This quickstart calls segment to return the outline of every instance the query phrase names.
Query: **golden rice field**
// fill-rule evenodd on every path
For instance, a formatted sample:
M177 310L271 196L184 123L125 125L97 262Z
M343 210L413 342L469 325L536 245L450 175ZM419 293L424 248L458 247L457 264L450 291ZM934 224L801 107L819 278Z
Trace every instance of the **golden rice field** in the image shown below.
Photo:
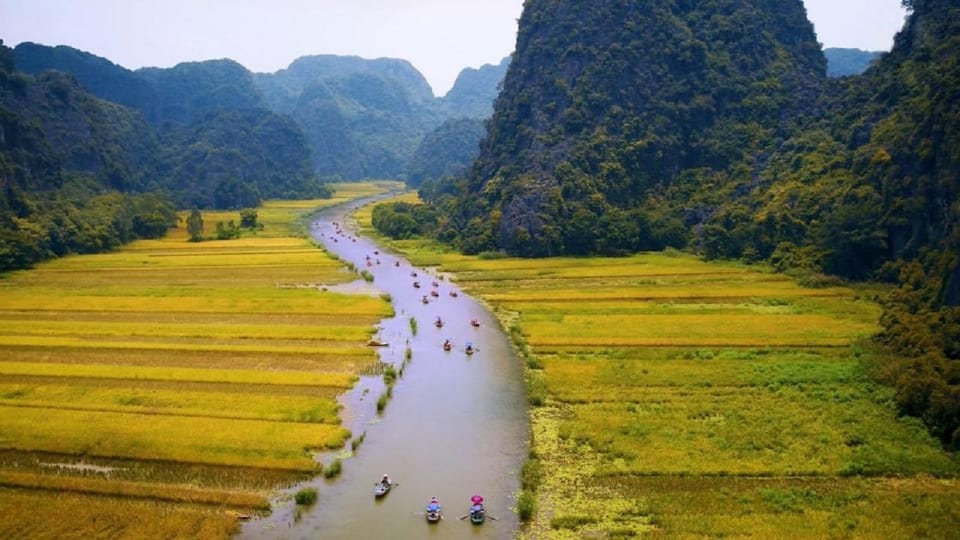
M0 538L225 538L237 529L237 516L269 509L269 493L320 470L313 456L317 450L343 447L351 434L340 425L337 395L350 388L361 374L378 370L376 354L365 346L377 323L392 310L382 299L329 292L322 286L353 281L358 277L303 236L304 217L320 207L384 191L387 186L372 183L339 186L334 200L268 202L257 211L262 228L234 240L189 243L183 224L162 239L136 242L111 253L66 258L0 277ZM237 212L204 212L205 229L212 232L217 221L240 220Z
M389 243L417 264L435 265L493 308L526 360L533 435L528 477L536 477L534 518L522 531L523 538L554 539L654 537L685 538L955 538L960 522L960 459L942 451L918 421L897 418L891 390L874 383L868 373L878 360L867 339L878 330L877 290L864 286L809 289L764 268L730 263L708 263L681 253L642 254L620 258L560 258L537 260L462 256L423 239ZM369 211L356 216L369 229Z

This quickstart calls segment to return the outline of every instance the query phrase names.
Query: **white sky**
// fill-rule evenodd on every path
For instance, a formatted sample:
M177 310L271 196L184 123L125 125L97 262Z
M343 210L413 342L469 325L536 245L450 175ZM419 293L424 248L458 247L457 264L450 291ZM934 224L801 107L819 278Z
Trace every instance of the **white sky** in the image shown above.
M181 62L230 57L256 72L272 72L283 68L299 56L314 54L358 55L367 58L390 57L407 59L422 72L439 96L447 92L462 68L498 62L514 50L517 20L524 0L0 0L0 38L10 47L27 40L48 45L67 45L96 54L131 69L147 66L169 67ZM821 43L828 47L854 47L871 50L889 50L893 36L903 25L904 13L899 0L805 0L810 18L814 23Z

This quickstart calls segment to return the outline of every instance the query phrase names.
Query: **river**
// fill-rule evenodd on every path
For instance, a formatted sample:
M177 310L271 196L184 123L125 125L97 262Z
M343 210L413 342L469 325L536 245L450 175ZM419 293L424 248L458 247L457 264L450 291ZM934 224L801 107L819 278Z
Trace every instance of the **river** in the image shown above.
M372 200L364 199L322 211L314 217L310 233L331 252L374 275L373 288L390 295L397 315L380 323L377 337L390 345L380 349L381 361L401 367L408 346L413 358L394 387L393 396L382 416L376 413L376 402L383 389L382 377L363 377L356 387L341 399L343 424L356 435L366 432L365 440L354 455L343 462L343 474L333 481L318 479L294 487L317 486L319 493L318 502L295 519L292 502L275 502L272 516L245 524L240 538L405 539L514 538L519 525L512 509L519 486L519 470L527 452L529 435L522 367L493 314L453 284L412 265L345 226L339 235L335 223L344 224L347 214ZM473 494L483 495L490 519L478 527L458 518L466 514ZM435 495L443 505L444 521L428 525L423 515L424 506ZM374 500L372 485L387 473L397 485L385 498ZM471 357L463 351L469 341L478 349ZM448 338L454 345L453 351L443 351L442 344ZM417 319L417 332L414 336L408 319ZM438 315L445 324L441 329L433 325ZM471 319L478 319L479 327L471 326ZM431 303L421 303L425 294ZM429 296L434 289L440 296Z

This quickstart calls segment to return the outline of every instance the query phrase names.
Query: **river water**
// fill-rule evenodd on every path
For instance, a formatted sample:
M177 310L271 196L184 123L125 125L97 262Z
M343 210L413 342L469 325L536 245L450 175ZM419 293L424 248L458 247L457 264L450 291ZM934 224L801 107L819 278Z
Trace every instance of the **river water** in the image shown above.
M407 539L513 538L519 525L512 510L519 485L519 470L527 452L529 431L521 365L494 317L484 307L451 284L383 249L343 224L348 213L371 201L367 199L325 210L316 216L310 230L331 252L374 275L373 289L391 295L396 317L382 321L376 338L390 344L380 350L381 360L401 368L407 347L412 351L412 359L397 382L383 416L376 413L376 402L383 389L382 377L362 377L360 383L342 399L344 424L356 435L366 432L365 440L354 455L343 462L343 474L333 481L318 479L294 487L317 486L319 502L296 518L293 502L276 502L272 516L245 524L240 538ZM497 518L477 527L459 518L467 513L473 494L484 496L488 515ZM443 505L444 521L428 525L423 515L424 506L435 495ZM372 485L387 473L397 486L385 497L375 501ZM464 345L471 341L478 350L473 356L464 353ZM453 351L443 351L442 344L448 338L454 345ZM417 332L414 336L408 319L417 319ZM438 315L445 324L441 329L433 325ZM480 327L471 326L471 319L478 319ZM421 303L425 294L431 303ZM440 296L429 296L434 289Z

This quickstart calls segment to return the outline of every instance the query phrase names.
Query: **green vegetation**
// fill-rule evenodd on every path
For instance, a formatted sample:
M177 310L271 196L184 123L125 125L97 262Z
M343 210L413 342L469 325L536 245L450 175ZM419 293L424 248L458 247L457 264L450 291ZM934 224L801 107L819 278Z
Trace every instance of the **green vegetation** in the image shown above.
M342 460L339 458L335 458L328 466L323 469L323 473L325 478L330 479L334 478L340 475L342 471Z
M0 283L0 430L0 534L16 538L54 536L180 536L229 537L237 523L237 515L266 512L268 493L321 471L313 452L345 445L352 435L340 425L338 395L351 387L361 373L373 372L381 364L365 343L391 307L380 299L323 292L320 285L348 282L351 274L303 237L296 221L333 200L270 202L256 212L260 228L234 240L191 242L186 228L173 229L162 239L137 241L109 254L66 257L6 276ZM362 197L380 191L378 184L342 186L340 198ZM204 219L223 221L232 213L205 212ZM56 524L68 512L71 517L69 531Z
M306 506L310 506L315 503L318 497L318 493L316 488L303 488L298 490L294 498L297 505Z
M462 177L479 154L479 143L485 133L483 121L479 118L458 118L447 121L426 135L409 162L407 182L415 188L428 181L437 181L445 178Z

